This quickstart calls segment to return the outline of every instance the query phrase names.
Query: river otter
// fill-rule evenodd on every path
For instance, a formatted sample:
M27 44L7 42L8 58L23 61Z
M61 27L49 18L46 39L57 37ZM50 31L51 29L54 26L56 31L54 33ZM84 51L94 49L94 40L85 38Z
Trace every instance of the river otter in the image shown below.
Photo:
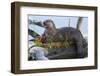
M74 50L71 51L74 52L75 52L75 56L74 57L78 58L82 58L86 56L87 56L86 50L84 50L84 46L83 48L84 42L83 43L84 39L80 31L75 28L69 27L64 27L57 29L53 21L51 20L45 20L43 23L43 27L45 27L45 31L42 37L43 39L43 43L48 43L50 40L48 39L51 39L52 42L58 42L56 41L61 42L71 41L74 42L74 48L75 46ZM54 52L51 52L46 56L51 57L52 60L52 56L49 56L53 54L50 54ZM61 54L61 50L63 50L67 51L65 50L69 51L66 49L60 49L60 52L58 54L60 55ZM58 57L55 57L56 55L53 57L56 58ZM61 58L63 58L62 56Z

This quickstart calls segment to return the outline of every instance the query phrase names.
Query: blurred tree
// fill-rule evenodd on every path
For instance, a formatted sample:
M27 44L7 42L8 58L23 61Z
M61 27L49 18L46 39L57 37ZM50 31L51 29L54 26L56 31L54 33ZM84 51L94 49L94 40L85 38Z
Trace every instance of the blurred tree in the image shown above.
M77 22L77 26L76 26L79 31L80 29L83 18L81 17L79 17Z

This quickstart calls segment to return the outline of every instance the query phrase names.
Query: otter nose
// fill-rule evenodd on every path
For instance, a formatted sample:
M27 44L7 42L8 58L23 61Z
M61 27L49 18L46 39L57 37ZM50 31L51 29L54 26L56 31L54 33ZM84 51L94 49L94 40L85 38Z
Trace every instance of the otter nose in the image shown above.
M44 28L48 28L48 26L44 26Z

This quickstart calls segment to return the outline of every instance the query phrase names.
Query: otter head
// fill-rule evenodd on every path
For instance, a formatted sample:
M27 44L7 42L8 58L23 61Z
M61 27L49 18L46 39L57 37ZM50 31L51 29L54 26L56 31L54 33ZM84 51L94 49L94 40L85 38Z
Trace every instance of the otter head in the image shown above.
M54 22L51 20L45 20L43 23L45 28L48 30L52 30L56 29L55 26Z

